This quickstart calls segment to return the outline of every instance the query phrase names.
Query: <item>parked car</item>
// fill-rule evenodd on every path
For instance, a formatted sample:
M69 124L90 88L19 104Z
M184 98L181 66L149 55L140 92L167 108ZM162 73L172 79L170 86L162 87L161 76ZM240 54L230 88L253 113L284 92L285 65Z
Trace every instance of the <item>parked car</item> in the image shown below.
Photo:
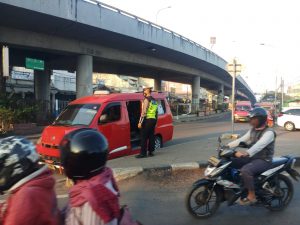
M239 101L241 102L237 102L236 105L234 113L234 122L247 121L249 121L249 113L252 109L251 102L249 101Z
M37 143L37 150L47 164L59 164L59 159L60 153L58 147L64 135L76 129L86 127L92 128L101 131L107 138L109 145L109 159L138 153L140 146L140 131L137 127L140 115L143 97L142 93L121 93L107 94L102 92L92 96L84 97L71 102L52 124L44 129L40 138ZM171 111L165 96L161 93L153 92L153 97L157 100L159 105L158 110L158 119L155 131L155 148L157 149L163 146L164 143L172 139L173 133L173 128Z
M291 108L289 109L284 111L278 115L277 122L278 126L284 127L286 130L291 131L295 130L296 129L300 129L300 110L299 108L295 108L291 109Z

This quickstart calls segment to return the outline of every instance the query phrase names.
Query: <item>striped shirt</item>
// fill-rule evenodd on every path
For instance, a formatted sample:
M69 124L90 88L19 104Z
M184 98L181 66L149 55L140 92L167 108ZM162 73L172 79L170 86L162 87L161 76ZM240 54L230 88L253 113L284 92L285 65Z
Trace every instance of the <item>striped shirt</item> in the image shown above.
M65 223L67 225L118 225L118 219L116 218L109 222L105 224L103 220L96 213L88 202L85 203L85 204L80 207L75 207L68 209L66 218ZM111 181L110 181L104 185L116 195L118 194L116 190L114 189Z

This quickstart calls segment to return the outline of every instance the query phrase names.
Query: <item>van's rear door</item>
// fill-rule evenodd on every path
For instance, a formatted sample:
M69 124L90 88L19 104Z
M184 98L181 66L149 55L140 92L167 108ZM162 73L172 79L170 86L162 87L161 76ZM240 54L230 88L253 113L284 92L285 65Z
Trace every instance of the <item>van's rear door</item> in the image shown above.
M129 121L127 115L127 111L126 107L125 102L110 102L105 105L100 115L98 125L98 129L104 134L107 139L109 143L109 149L110 153L109 158L114 158L126 155L129 153L130 147L130 130Z

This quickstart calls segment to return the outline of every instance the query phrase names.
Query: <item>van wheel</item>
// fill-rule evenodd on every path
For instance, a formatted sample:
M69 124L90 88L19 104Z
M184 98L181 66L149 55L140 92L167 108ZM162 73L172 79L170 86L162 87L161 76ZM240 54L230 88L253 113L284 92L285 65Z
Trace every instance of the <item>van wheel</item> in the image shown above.
M155 138L155 150L154 148L155 151L161 148L162 148L162 140L160 136L156 135Z
M293 131L295 129L295 125L291 122L287 122L284 124L284 128L288 131Z

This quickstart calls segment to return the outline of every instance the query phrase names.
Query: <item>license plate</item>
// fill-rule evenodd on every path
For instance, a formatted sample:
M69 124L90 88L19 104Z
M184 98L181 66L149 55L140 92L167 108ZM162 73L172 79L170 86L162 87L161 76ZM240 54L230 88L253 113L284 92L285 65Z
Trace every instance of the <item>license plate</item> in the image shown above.
M52 160L45 160L44 159L45 163L49 164L53 164L55 162Z

